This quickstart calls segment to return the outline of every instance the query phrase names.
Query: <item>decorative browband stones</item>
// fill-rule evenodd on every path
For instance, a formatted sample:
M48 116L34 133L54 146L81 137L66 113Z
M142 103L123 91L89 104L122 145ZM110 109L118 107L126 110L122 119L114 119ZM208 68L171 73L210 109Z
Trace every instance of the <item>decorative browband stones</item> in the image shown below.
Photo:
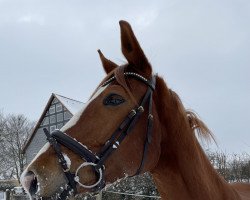
M139 79L147 84L148 84L148 80L139 74L132 72L124 72L124 75L127 76L132 76ZM115 80L115 76L113 76L110 78L101 85L101 87L108 85L110 83Z

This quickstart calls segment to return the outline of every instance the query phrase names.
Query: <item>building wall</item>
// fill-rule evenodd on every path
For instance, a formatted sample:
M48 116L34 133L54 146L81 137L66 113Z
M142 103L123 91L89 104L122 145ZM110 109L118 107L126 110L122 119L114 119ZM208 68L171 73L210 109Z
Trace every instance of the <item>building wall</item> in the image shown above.
M46 142L46 138L44 133L42 129L43 128L39 128L36 132L32 140L26 150L26 162L29 163L31 162L34 157L35 157L39 150L43 147Z
M2 191L0 191L0 200L4 200L4 192Z
M30 143L25 152L25 153L27 164L31 162L32 160L47 141L45 135L43 131L43 128L47 128L50 132L54 131L55 129L59 129L68 122L72 115L58 100L59 99L54 98L43 119L39 127L34 134L33 138Z

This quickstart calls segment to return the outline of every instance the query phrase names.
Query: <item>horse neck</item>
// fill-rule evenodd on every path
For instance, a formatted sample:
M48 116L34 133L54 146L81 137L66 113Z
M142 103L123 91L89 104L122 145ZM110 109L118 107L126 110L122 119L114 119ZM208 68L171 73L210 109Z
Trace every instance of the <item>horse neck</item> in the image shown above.
M239 199L234 190L226 183L224 179L219 176L207 158L192 130L188 122L186 115L182 110L183 105L179 105L181 101L167 100L171 95L165 86L164 90L160 87L161 96L158 96L161 102L156 103L161 106L158 110L159 117L162 125L162 129L161 155L157 167L152 172L154 180L161 195L162 199L181 200L179 199L214 200L234 200Z

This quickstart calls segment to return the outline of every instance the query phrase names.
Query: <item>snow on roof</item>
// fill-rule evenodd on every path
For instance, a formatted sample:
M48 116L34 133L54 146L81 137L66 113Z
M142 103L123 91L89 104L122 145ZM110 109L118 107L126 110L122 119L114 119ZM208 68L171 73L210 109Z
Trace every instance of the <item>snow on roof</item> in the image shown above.
M68 98L57 94L54 94L57 99L70 111L73 115L83 107L84 103L79 101Z

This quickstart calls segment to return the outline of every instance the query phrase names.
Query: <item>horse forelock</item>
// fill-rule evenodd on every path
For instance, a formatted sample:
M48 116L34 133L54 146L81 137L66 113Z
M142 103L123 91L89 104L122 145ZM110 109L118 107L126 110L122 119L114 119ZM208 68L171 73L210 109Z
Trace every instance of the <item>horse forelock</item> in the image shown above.
M123 87L130 97L135 104L138 105L138 104L127 83L124 73L127 65L123 65L117 68L116 69L114 72L114 73L117 83Z

